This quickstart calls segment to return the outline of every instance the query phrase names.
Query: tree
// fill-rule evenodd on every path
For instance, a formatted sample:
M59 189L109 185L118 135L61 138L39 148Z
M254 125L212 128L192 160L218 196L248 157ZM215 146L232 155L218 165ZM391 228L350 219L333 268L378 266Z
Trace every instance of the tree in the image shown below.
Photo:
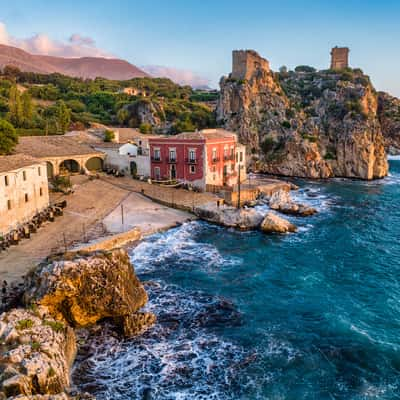
M23 122L24 128L28 128L32 126L33 115L34 113L34 109L30 93L26 91L22 94L21 98L22 106Z
M17 127L21 127L23 123L23 111L22 104L19 92L16 85L14 85L10 88L9 95L9 119L12 124Z
M117 113L117 119L120 125L124 125L129 117L129 113L127 109L123 108L121 108Z
M0 119L0 155L10 154L13 150L18 142L18 136L14 127L14 126L4 119Z
M57 129L60 133L64 133L68 130L71 120L71 114L70 110L66 105L64 101L61 100L57 102L56 107L56 116L58 129Z

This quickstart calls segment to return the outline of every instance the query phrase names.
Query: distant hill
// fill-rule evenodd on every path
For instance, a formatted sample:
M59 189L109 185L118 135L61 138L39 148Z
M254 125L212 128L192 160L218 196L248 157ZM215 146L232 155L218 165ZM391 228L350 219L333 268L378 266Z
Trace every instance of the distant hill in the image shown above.
M67 58L38 55L34 55L18 48L0 44L0 67L1 69L8 65L12 65L19 68L22 71L40 73L53 73L57 72L66 75L74 77L91 78L101 77L114 80L127 80L132 78L149 77L147 73L124 60L93 57L73 58Z

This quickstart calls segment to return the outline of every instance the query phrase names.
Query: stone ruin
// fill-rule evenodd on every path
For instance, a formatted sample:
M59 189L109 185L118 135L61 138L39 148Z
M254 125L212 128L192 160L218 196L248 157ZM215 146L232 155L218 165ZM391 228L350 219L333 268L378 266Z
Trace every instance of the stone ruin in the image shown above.
M348 56L350 51L348 47L337 47L337 46L331 49L331 69L341 69L348 68L349 66Z
M261 57L256 51L252 50L234 50L232 53L232 69L231 78L238 80L247 80L251 78L256 70L264 70L269 71L270 69L269 61Z

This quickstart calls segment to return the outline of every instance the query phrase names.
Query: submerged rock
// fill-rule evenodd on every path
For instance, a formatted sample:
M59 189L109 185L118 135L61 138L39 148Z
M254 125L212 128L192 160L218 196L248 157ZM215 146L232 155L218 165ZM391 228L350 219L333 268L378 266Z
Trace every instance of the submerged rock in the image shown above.
M265 217L261 224L260 228L262 232L269 233L281 233L294 232L298 229L295 225L271 212L269 212Z
M295 203L290 197L290 193L286 191L281 190L274 193L271 197L269 201L269 205L271 209L287 214L302 216L309 216L318 212L315 208L302 204Z
M73 254L70 260L66 259L48 261L40 265L29 277L29 289L25 292L24 301L28 304L33 303L47 307L49 314L58 320L66 322L74 327L84 327L95 323L105 318L111 318L121 325L122 330L127 334L131 332L138 333L146 327L144 321L150 325L154 322L155 318L148 315L145 319L139 318L134 314L146 303L148 299L145 289L136 276L126 251L122 250L115 250L108 252L100 252L88 254ZM135 322L140 322L140 329L133 329Z

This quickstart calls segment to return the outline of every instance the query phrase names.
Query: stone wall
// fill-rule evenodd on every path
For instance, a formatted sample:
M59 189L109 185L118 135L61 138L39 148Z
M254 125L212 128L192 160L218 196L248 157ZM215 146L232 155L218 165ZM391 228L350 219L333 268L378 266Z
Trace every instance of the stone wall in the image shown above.
M242 80L246 79L247 80L251 78L257 69L262 69L268 71L270 70L269 62L265 59L260 56L256 51L252 50L234 50L232 53L232 71L231 76L233 79Z
M49 198L47 176L46 163L39 163L34 165L0 174L0 235L4 235L22 224L26 223L35 215L42 211L49 206Z

